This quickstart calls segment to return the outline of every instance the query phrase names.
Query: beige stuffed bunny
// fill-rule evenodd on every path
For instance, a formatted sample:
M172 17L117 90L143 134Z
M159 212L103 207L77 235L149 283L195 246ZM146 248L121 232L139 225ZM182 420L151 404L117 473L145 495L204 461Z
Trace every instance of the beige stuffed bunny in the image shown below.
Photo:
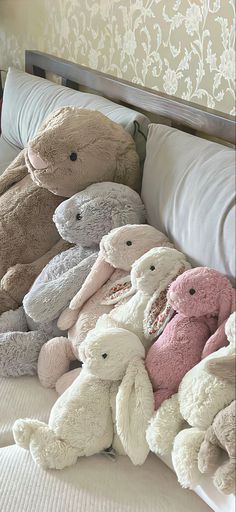
M34 419L18 419L13 426L14 439L17 445L29 450L35 462L44 468L62 469L75 463L78 457L89 456L107 449L112 445L115 432L123 446L124 451L130 458L134 464L142 464L148 455L149 449L146 440L146 431L149 420L153 413L154 405L152 388L144 364L145 350L139 339L135 334L123 329L108 329L103 332L91 331L86 347L86 361L79 376L57 401L52 408L48 424ZM115 384L119 384L118 392L114 402L114 388ZM115 418L115 429L112 423Z
M213 478L214 484L219 491L225 494L230 494L235 492L236 484L236 403L234 399L231 404L224 408L216 415L212 424L206 432L198 454L198 467L201 473L214 473ZM207 372L219 379L229 382L235 386L236 374L236 361L234 355L229 355L224 357L212 359L206 364L205 369ZM228 456L226 461L222 462L221 457L224 451Z
M139 160L132 137L119 125L113 122L99 112L71 107L64 107L55 111L46 119L37 135L5 171L0 178L0 238L1 242L0 261L0 313L10 309L17 309L35 279L49 260L62 251L69 248L70 244L61 240L52 219L54 211L63 200L84 189L92 183L104 181L111 181L125 184L135 189L140 189L140 175Z

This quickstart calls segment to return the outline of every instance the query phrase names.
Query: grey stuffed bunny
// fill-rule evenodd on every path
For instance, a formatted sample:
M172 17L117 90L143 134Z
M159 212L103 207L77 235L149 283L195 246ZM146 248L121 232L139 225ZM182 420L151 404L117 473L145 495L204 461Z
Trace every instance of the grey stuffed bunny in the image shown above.
M43 344L53 337L64 334L57 328L57 320L61 311L65 308L83 283L97 257L101 238L112 229L121 225L143 223L145 222L145 211L142 201L137 193L125 185L107 182L92 185L62 203L57 207L53 219L58 231L63 239L76 245L53 258L43 270L24 299L22 307L16 310L3 313L0 317L0 357L0 376L5 377L36 374L38 355Z

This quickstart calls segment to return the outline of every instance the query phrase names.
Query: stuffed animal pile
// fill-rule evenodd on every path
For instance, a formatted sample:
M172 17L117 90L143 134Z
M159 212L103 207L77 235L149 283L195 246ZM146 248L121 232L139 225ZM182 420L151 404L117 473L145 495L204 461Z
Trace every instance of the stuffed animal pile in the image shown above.
M235 492L235 324L236 320L235 291L227 277L216 270L206 267L191 268L186 256L175 248L165 235L146 223L145 209L139 194L141 179L138 156L131 136L121 127L98 112L69 107L64 107L51 114L35 137L0 178L0 376L5 377L37 374L42 386L56 389L60 396L52 408L48 424L34 419L18 419L13 426L14 441L22 448L29 450L35 462L46 469L61 469L76 463L78 458L108 451L112 448L120 455L126 454L135 465L143 464L150 450L158 455L172 454L173 463L180 485L191 488L200 483L203 474L210 474L217 489L226 494ZM72 362L78 366L71 371Z

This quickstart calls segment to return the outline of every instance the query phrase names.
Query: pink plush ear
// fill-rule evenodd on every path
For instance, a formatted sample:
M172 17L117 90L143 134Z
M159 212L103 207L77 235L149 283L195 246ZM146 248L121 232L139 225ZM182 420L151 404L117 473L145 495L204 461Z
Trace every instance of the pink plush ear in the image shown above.
M126 298L131 296L136 291L132 289L130 276L129 274L113 283L101 303L103 305L114 305Z
M228 289L227 286L222 292L220 298L220 306L218 318L218 328L216 332L209 338L203 350L202 355L202 359L221 348L228 345L228 341L225 332L225 325L227 320L231 313L236 310L236 290L231 287L231 284Z
M107 281L113 273L115 269L108 262L104 260L103 256L99 253L98 257L85 281L79 291L74 297L70 303L69 307L73 310L77 310L81 308L85 302L101 288Z
M227 320L231 313L235 311L236 309L236 290L232 287L230 283L229 282L229 286L224 288L221 293L220 296L219 312L218 317L218 327L224 322Z

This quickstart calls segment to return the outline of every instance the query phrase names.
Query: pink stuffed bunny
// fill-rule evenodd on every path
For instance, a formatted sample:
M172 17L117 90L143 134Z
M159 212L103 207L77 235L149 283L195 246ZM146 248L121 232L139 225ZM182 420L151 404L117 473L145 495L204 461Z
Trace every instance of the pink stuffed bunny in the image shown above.
M74 371L71 379L70 372L63 376L69 369L70 362L78 358L78 347L84 340L88 332L95 327L97 320L102 314L110 312L118 301L128 299L131 292L130 272L133 262L152 248L162 246L173 247L164 234L149 225L126 225L112 230L109 234L103 237L100 244L100 251L96 261L83 285L71 302L69 307L60 316L58 324L63 330L68 329L68 338L54 338L44 345L40 353L38 363L38 373L41 384L46 387L54 387L58 381L56 389L60 392L65 390L77 376L81 369ZM108 297L112 300L107 301Z
M169 323L159 338L150 348L146 358L146 366L153 386L155 399L155 409L159 408L162 402L178 391L178 387L184 375L204 357L227 344L227 339L224 332L224 324L230 314L235 308L235 291L227 278L217 271L206 267L199 267L194 269L188 270L178 277L171 285L167 296L168 302L178 313Z

